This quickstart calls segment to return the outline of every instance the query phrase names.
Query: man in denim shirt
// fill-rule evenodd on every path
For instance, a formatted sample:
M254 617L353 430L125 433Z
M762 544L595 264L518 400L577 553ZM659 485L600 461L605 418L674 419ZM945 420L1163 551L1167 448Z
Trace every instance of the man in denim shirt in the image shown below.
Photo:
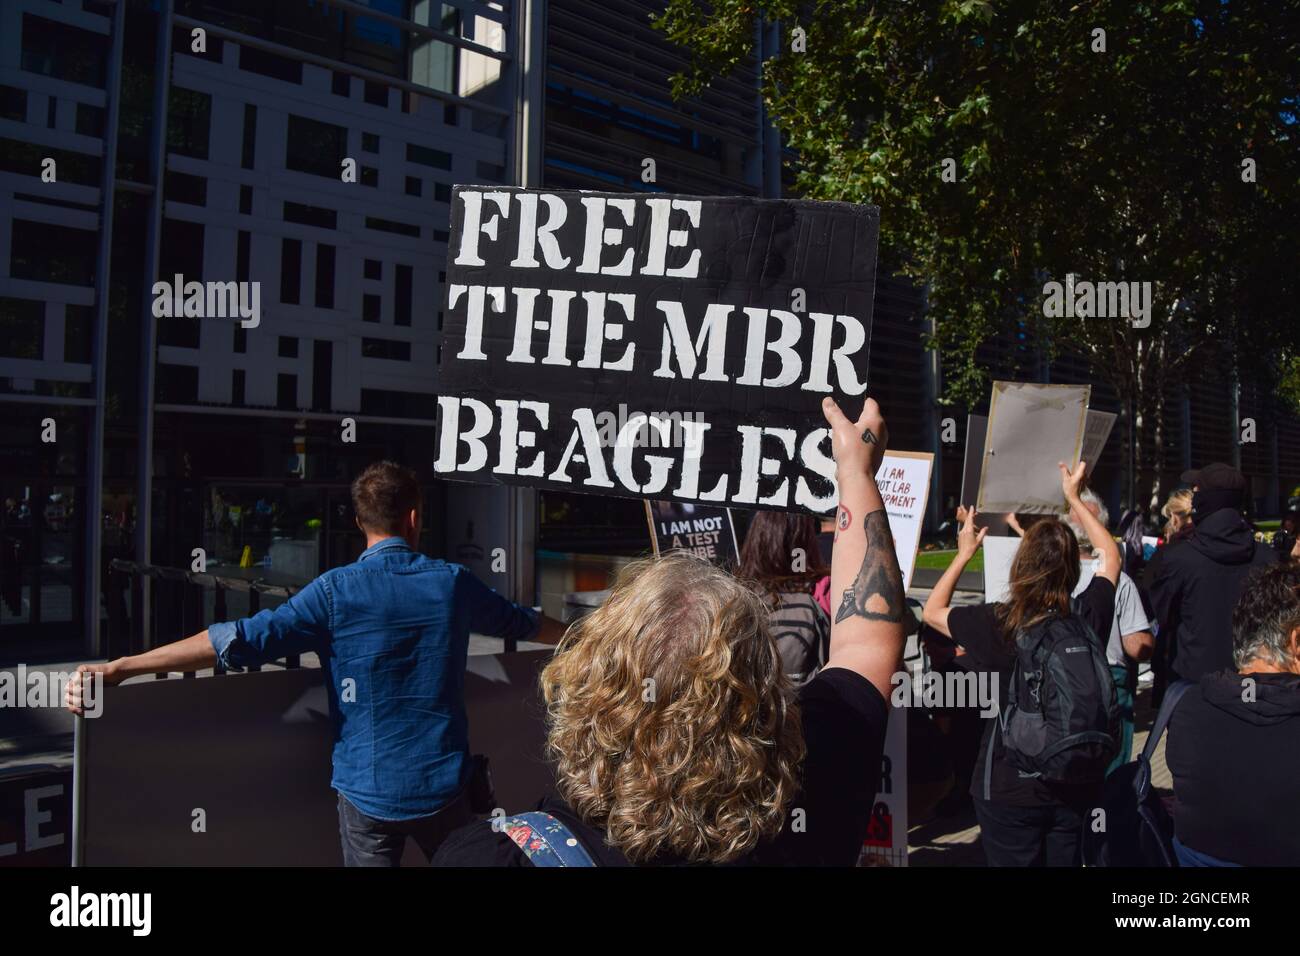
M309 651L317 653L324 669L335 731L332 787L338 792L340 829L346 866L397 866L409 835L430 858L447 833L471 819L465 789L468 766L468 735L463 686L470 631L506 638L558 641L562 626L500 596L460 566L418 554L420 490L414 473L388 461L368 467L352 485L353 506L368 546L355 563L326 572L280 606L239 621L214 624L208 630L141 655L78 668L79 673L100 671L110 685L139 674L197 670L220 663L234 670ZM67 703L75 712L81 705L80 677L68 682Z

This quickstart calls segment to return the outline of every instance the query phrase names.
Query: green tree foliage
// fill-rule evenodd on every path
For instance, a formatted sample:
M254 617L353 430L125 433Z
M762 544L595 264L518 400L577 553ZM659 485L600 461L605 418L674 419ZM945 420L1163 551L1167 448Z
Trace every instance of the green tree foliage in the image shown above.
M1104 0L1071 4L1062 0L823 0L811 3L716 0L705 10L693 0L672 0L656 24L691 55L691 67L675 79L675 95L694 93L753 54L756 19L780 22L783 46L762 64L762 92L774 122L799 156L798 190L809 197L880 205L883 265L925 284L945 369L945 401L970 405L987 396L987 375L975 352L982 342L1013 329L1050 354L1081 353L1136 411L1139 480L1148 503L1161 494L1157 452L1164 443L1164 400L1208 363L1238 365L1242 379L1276 380L1282 351L1300 348L1297 294L1300 259L1300 0ZM1153 282L1151 325L1139 329L1120 319L1045 318L1043 285L1071 274L1090 281ZM943 181L944 159L955 160L956 182ZM792 50L795 27L805 30L806 49ZM1246 159L1254 160L1254 182L1242 181Z

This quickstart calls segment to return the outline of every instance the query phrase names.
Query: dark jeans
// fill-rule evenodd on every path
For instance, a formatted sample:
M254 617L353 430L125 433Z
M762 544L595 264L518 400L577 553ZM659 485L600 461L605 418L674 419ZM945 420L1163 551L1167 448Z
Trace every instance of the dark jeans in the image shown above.
M414 839L428 860L451 832L472 821L467 790L463 790L452 801L432 814L412 819L391 821L372 818L361 812L340 793L338 799L339 823L344 865L350 867L399 867L407 837Z
M1232 863L1201 853L1182 844L1175 835L1172 841L1176 856L1180 867L1226 867L1239 868L1240 864Z
M1018 807L994 803L975 798L974 803L988 865L994 867L1080 866L1082 862L1081 848L1082 830L1085 820L1083 813L1058 803L1034 807Z

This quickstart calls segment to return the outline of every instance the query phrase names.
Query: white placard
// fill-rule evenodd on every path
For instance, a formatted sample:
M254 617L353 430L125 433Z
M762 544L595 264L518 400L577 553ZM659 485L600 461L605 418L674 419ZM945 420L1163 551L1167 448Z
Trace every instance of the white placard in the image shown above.
M1117 417L1115 413L1093 410L1089 409L1087 413L1081 457L1087 464L1088 474L1094 470L1103 452Z
M1078 462L1082 443L1090 386L994 382L977 507L981 513L1004 513L1059 514L1066 509L1057 462L1072 466Z
M986 536L983 542L984 565L985 603L1004 601L1008 598L1011 566L1019 547L1021 539L1018 535L1004 536Z
M898 451L887 451L876 474L876 479L886 511L905 590L910 586L927 505L933 459L933 453Z
M882 759L881 788L874 800L867 838L863 845L859 860L859 866L908 866L907 764L907 708L891 707Z
M881 787L873 802L868 838L863 846L859 861L861 866L906 866L908 862L907 765L907 712L905 708L891 707L881 766ZM876 477L887 515L905 590L910 586L927 505L933 459L932 453L889 451L883 458Z

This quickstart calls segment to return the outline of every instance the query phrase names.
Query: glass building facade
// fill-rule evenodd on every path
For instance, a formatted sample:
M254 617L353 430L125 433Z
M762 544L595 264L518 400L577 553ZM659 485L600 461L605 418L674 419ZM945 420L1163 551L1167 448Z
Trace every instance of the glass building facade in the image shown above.
M502 3L284 0L125 0L119 3L17 0L0 7L0 457L1 484L0 663L66 660L115 651L104 644L114 558L189 569L200 547L209 569L252 568L301 580L355 557L363 545L352 521L348 483L368 462L387 457L410 463L427 479L428 551L439 554L444 491L431 470L435 380L451 185L515 181L518 103L513 47L523 11ZM256 325L231 317L157 315L155 281L256 284L261 313Z

